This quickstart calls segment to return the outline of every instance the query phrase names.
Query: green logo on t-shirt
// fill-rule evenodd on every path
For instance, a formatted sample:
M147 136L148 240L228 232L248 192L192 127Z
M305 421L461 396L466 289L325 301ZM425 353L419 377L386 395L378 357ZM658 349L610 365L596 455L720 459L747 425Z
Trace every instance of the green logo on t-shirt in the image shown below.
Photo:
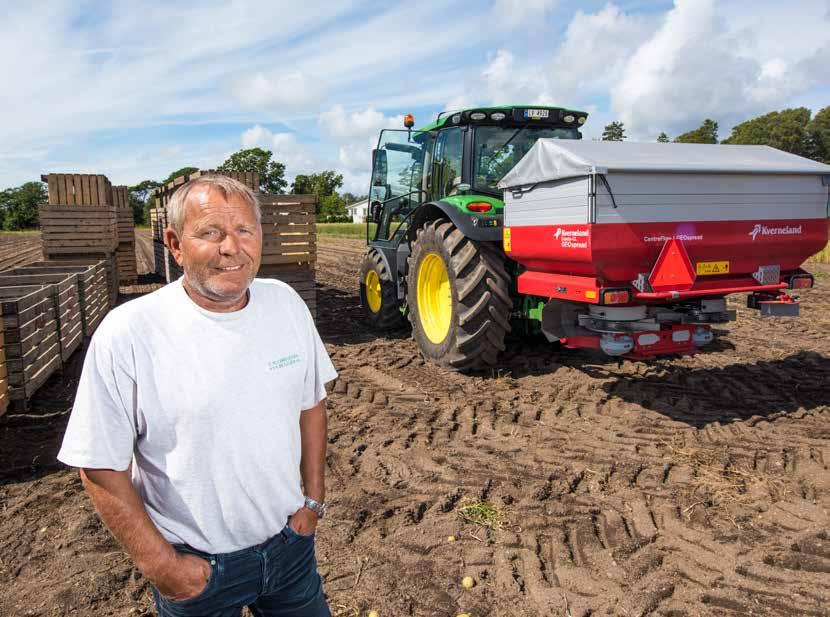
M279 359L269 362L269 369L271 371L280 369L300 363L301 360L299 354L290 354Z

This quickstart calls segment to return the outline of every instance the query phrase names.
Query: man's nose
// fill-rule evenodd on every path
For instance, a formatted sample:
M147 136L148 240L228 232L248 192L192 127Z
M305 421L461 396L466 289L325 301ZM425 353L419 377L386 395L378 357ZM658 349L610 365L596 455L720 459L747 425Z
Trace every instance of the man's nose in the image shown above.
M226 233L219 247L220 254L228 256L236 255L239 251L239 242L235 233Z

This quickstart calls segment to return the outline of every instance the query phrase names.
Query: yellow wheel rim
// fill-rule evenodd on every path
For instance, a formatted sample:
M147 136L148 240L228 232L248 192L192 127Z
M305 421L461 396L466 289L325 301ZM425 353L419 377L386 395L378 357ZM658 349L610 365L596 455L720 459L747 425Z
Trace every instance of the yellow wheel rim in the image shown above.
M426 335L433 344L440 344L446 337L450 328L452 316L452 294L447 270L443 260L440 256L434 253L430 253L422 261L418 272L417 283L417 299L419 320Z
M382 300L381 283L378 275L376 271L370 270L366 276L365 282L366 296L369 307L372 312L375 313L379 312L382 304Z

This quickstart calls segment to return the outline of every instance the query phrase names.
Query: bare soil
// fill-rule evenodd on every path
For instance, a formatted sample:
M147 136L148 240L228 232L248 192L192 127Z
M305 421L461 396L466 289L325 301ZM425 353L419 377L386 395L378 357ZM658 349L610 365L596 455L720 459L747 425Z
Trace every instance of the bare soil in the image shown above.
M739 321L722 328L711 353L646 363L611 360L591 353L555 349L541 342L512 339L500 367L486 375L464 376L425 363L406 330L382 338L364 326L357 296L357 272L363 241L320 238L318 266L318 326L340 375L331 387L328 483L331 510L318 529L318 560L333 613L348 617L376 609L381 615L472 616L703 615L830 615L830 336L830 267L816 265L817 288L804 292L800 319L762 319L735 300ZM76 477L55 460L82 361L81 353L40 392L31 413L0 418L0 615L153 615L148 584L100 524ZM485 501L503 511L507 521L498 530L463 521L457 509L470 501ZM160 282L146 273L135 287L122 290L123 299L154 289ZM147 244L138 233L139 268L147 269ZM460 586L464 575L476 580L472 590Z

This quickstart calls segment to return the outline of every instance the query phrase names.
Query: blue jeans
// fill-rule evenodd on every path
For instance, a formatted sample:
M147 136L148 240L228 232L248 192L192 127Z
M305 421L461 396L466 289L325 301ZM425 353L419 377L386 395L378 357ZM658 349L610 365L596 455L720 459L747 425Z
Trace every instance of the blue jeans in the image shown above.
M211 566L211 574L204 591L194 598L182 601L175 601L162 596L153 586L152 590L160 617L239 617L242 606L248 606L255 617L330 617L330 612L323 593L314 553L314 536L303 536L286 526L279 534L259 545L230 553L210 555L184 545L173 545L177 551L194 554L207 560Z

